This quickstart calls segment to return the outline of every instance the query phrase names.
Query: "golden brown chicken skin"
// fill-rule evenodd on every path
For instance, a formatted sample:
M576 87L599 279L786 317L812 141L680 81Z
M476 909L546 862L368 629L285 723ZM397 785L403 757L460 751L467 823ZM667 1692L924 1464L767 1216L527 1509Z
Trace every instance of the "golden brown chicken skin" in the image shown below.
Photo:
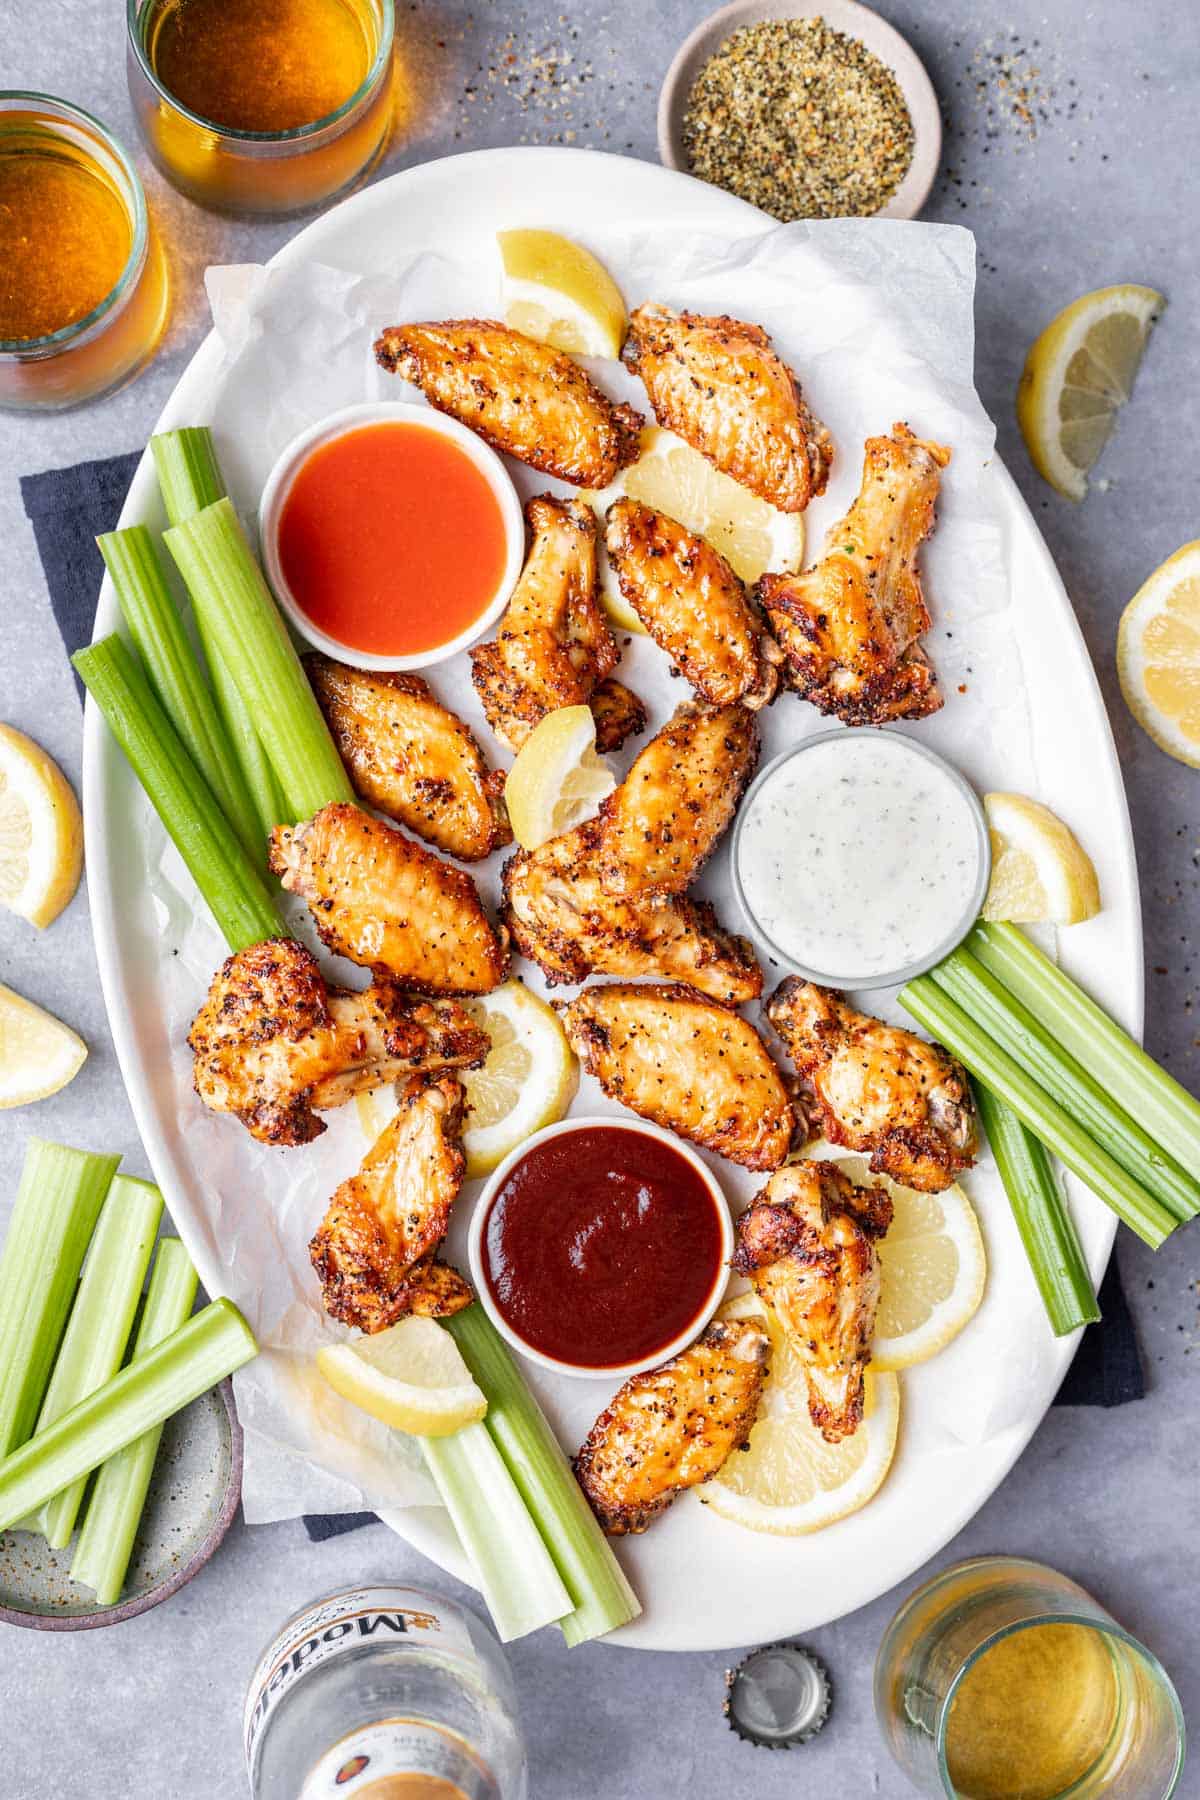
M896 423L890 436L873 437L866 443L862 487L848 514L829 532L822 561L802 574L764 575L757 593L784 655L787 684L823 711L854 725L881 724L894 719L924 717L942 707L943 695L920 641L931 623L916 565L918 547L932 529L941 473L952 453L943 446L916 438L903 423Z
M880 1291L880 1269L875 1243L891 1224L891 1201L882 1190L857 1188L833 1164L801 1161L778 1170L738 1222L733 1270L749 1276L759 1297L774 1312L805 1368L810 1418L828 1442L837 1443L856 1430L863 1416L863 1375L870 1358Z
M940 1192L974 1162L979 1144L976 1113L966 1072L947 1052L905 1029L888 1025L849 1006L839 992L790 977L773 994L765 1010L800 1077L799 1105L804 1109L813 1135L823 1135L830 1143L870 1154L870 1169L923 1192Z
M315 652L303 658L305 669L356 792L368 805L396 820L434 847L464 861L480 860L513 840L503 803L504 773L489 768L471 731L454 713L439 703L425 680L403 672L358 670Z
M825 489L832 455L831 436L805 405L795 375L774 351L763 328L728 317L679 313L661 304L644 304L632 313L622 359L642 380L659 424L677 433L718 469L784 512L800 512Z
M597 861L603 887L613 895L628 896L681 893L698 874L730 822L759 758L759 734L754 715L738 704L717 708L685 703L637 756L625 779L601 805Z
M785 1084L757 1031L740 1016L685 985L621 984L588 987L573 1003L557 1003L566 1034L585 1070L597 1078L605 1094L639 1115L746 1168L768 1171L781 1165L792 1143L795 1121Z
M384 331L374 346L380 366L417 385L433 406L459 419L495 447L546 475L578 486L601 488L609 484L621 468L636 458L642 417L630 407L611 402L572 358L501 323L480 318L394 326Z
M577 1478L604 1531L613 1536L642 1532L681 1492L712 1478L735 1450L745 1449L758 1408L768 1367L769 1340L753 1321L716 1321L689 1348L660 1367L628 1379L592 1427L574 1462Z
M609 894L601 881L597 857L602 822L595 818L530 852L520 852L506 863L503 871L504 917L520 954L539 965L551 985L583 982L591 973L629 977L651 976L685 982L724 1005L737 1005L762 993L762 975L748 941L722 930L710 905L681 895L623 898Z
M389 979L377 980L362 993L328 987L311 952L292 939L261 942L227 959L213 979L207 996L187 1039L195 1055L194 1076L197 1095L211 1110L235 1114L258 1140L283 1146L307 1143L326 1129L316 1112L340 1106L355 1094L423 1070L478 1066L488 1054L488 1039L456 1002L417 1000Z
M654 640L702 698L717 706L740 701L754 710L768 704L776 693L782 654L747 596L741 580L715 548L671 518L629 498L616 501L606 516L606 548L622 593Z
M285 887L306 899L323 942L333 951L374 970L386 972L406 986L426 993L485 993L500 984L508 965L507 937L490 922L470 876L448 864L403 833L352 804L338 802L322 808L311 820L294 827L277 827L271 834L268 862Z
M640 735L647 725L647 711L641 699L616 678L610 676L596 687L588 702L595 722L597 752L604 753L617 750L631 737Z
M321 1282L325 1309L330 1316L372 1334L384 1330L412 1311L439 1317L460 1310L474 1298L469 1285L450 1266L434 1261L466 1170L461 1144L464 1104L462 1084L448 1075L433 1081L410 1080L399 1094L399 1110L364 1159L358 1173L344 1181L332 1197L321 1227L309 1243L310 1259Z

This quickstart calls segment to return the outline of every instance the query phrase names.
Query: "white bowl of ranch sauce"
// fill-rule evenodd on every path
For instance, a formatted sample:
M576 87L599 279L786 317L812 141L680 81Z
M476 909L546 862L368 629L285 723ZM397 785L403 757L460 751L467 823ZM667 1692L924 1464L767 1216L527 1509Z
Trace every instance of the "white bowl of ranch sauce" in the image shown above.
M949 763L917 741L893 731L836 729L815 734L767 764L749 788L735 826L731 861L735 891L752 929L782 964L807 979L840 989L898 985L931 968L958 944L979 916L990 880L990 840L983 808L969 784Z

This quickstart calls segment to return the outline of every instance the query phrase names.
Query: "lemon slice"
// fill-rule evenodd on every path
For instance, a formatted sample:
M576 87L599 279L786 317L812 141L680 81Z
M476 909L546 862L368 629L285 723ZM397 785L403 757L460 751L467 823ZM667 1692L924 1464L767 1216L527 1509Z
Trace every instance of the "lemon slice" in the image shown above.
M376 1419L409 1434L434 1437L447 1436L485 1417L487 1400L473 1379L452 1337L432 1319L414 1315L375 1335L321 1348L316 1355L320 1374L340 1395Z
M476 1022L491 1037L491 1049L484 1066L463 1076L469 1110L463 1140L469 1179L489 1174L509 1153L534 1132L563 1118L578 1086L578 1066L555 1011L519 981L511 981L486 996L465 1003Z
M1117 641L1117 668L1123 695L1136 720L1162 751L1194 767L1200 767L1200 540L1183 546L1149 577L1122 614Z
M569 353L618 359L628 326L624 298L609 273L593 255L573 240L547 230L513 229L496 234L503 266L502 301L506 323L529 336Z
M1148 287L1124 283L1088 293L1063 310L1039 336L1029 351L1017 394L1017 418L1033 463L1043 477L1063 496L1081 501L1087 490L1087 477L1114 426L1116 413L1130 396L1149 332L1166 303L1163 295Z
M46 1011L7 988L0 985L0 1109L19 1106L47 1098L66 1086L77 1074L88 1054L86 1046L76 1033Z
M744 1294L727 1303L720 1316L761 1319L771 1340L771 1365L760 1411L746 1452L732 1454L717 1476L695 1492L718 1516L758 1532L789 1536L812 1533L861 1508L876 1494L891 1465L897 1440L900 1405L898 1376L869 1368L865 1376L864 1415L857 1431L837 1445L826 1442L809 1418L803 1366L774 1319L755 1294Z
M612 771L595 751L595 720L587 705L559 708L540 721L522 747L506 779L504 798L514 837L521 847L530 851L591 816L617 785Z
M0 903L39 927L46 927L61 913L76 891L82 867L83 833L81 812L73 791L56 763L33 740L10 726L0 724Z
M993 868L983 911L984 919L1029 923L1041 921L1065 926L1093 918L1102 908L1095 866L1067 826L1048 807L1023 795L1008 793L985 794L984 804L992 839Z

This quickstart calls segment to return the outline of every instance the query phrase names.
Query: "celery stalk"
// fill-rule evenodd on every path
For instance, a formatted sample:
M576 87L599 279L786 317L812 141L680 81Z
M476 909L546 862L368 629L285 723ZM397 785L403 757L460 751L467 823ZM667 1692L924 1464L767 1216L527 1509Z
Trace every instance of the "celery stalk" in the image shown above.
M263 940L289 935L261 877L154 697L134 656L119 638L114 635L77 652L72 661L133 768L166 829L176 845L232 951Z
M422 1451L463 1546L468 1552L500 1639L506 1643L561 1619L572 1610L572 1600L485 1424L475 1422L446 1437L420 1439Z
M120 1159L31 1139L27 1143L21 1180L0 1259L0 1458L6 1457L32 1434L76 1290L79 1274L95 1224Z
M37 1430L42 1431L117 1372L124 1357L164 1204L159 1190L148 1182L117 1174L112 1182L92 1238L68 1324L39 1416ZM52 1549L62 1549L69 1542L83 1497L85 1481L83 1477L56 1495L42 1510L36 1525Z
M97 1474L71 1565L71 1580L93 1588L98 1605L111 1605L118 1600L123 1587L161 1439L162 1426L158 1424L105 1462ZM135 1361L187 1321L194 1303L199 1279L179 1238L166 1238L160 1242L133 1351Z
M205 643L220 658L239 689L282 786L292 820L305 820L329 802L354 800L350 782L286 628L228 496L167 531L164 539L186 582Z
M61 1489L87 1474L138 1438L192 1402L257 1354L257 1345L239 1311L222 1298L211 1303L174 1332L0 1462L0 1533L42 1506Z
M484 1425L493 1439L569 1593L574 1610L559 1622L570 1647L608 1632L636 1617L642 1609L574 1476L563 1451L507 1349L478 1302L444 1321L489 1403Z
M211 432L207 426L182 428L151 436L150 443L160 489L170 525L175 526L226 494L227 490L219 465Z
M263 855L272 829L288 821L288 808L279 782L238 686L218 651L198 620L197 624L212 677L217 704L230 740L234 745L244 784L249 794Z

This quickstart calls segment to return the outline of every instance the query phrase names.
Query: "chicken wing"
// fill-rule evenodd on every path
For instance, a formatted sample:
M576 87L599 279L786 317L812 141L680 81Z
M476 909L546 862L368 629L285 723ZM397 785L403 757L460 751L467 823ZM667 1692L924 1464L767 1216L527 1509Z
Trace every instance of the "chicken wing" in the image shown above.
M628 738L642 734L648 721L644 703L625 685L613 677L609 677L598 685L592 694L589 703L595 722L597 752L604 753L618 750Z
M285 887L307 900L323 943L335 952L372 969L386 971L404 985L428 993L486 993L499 984L509 964L506 937L488 919L471 878L391 826L348 803L332 803L297 827L277 827L271 834L268 862Z
M782 654L749 601L739 577L714 547L669 517L626 497L607 511L606 549L623 594L654 641L663 649L702 698L718 706L740 701L755 710L769 703L776 691Z
M923 1192L940 1192L973 1163L979 1145L975 1108L965 1070L944 1050L907 1031L853 1010L837 991L789 977L779 986L765 1009L800 1077L800 1101L814 1135L822 1135L831 1143L870 1154L870 1169Z
M438 702L428 684L418 676L397 672L358 670L315 652L303 658L306 672L357 793L367 804L393 818L437 848L464 861L480 860L513 840L503 803L504 773L490 770L472 733L456 715Z
M603 488L637 455L642 417L631 407L610 401L571 357L496 321L468 319L394 326L384 331L373 348L381 367L417 385L433 406L461 420L493 446L548 476L582 487Z
M745 1449L756 1415L767 1371L770 1341L754 1320L713 1322L694 1344L662 1366L629 1379L597 1419L574 1461L577 1478L604 1531L612 1536L639 1533L684 1490L712 1478L735 1450Z
M684 704L636 758L625 779L602 804L596 859L603 887L614 895L680 894L696 876L730 822L759 757L759 733L753 713L737 704L719 708Z
M591 974L658 977L685 982L722 1003L735 1006L762 993L762 975L747 941L722 930L710 905L681 896L651 896L622 899L605 892L595 858L602 828L598 818L548 841L534 852L520 852L506 863L503 873L504 916L520 953L541 967L550 985L582 982Z
M622 361L641 376L658 423L682 437L718 469L784 512L800 512L825 489L833 451L829 432L807 409L795 376L774 351L763 328L728 317L678 313L661 304L643 304L632 313Z
M597 1077L605 1094L652 1121L747 1168L770 1171L782 1163L791 1143L796 1122L784 1082L759 1035L743 1018L686 986L612 984L588 987L574 1002L557 1003L568 1038L586 1071Z
M309 1243L310 1258L322 1285L324 1305L329 1316L373 1334L387 1328L411 1311L440 1316L460 1310L474 1298L468 1284L453 1269L434 1260L465 1173L465 1158L461 1145L465 1098L460 1081L450 1075L433 1081L413 1079L401 1090L398 1112L365 1157L357 1174L344 1181L331 1198L323 1223Z
M759 1296L775 1314L805 1367L810 1417L828 1443L836 1443L856 1431L863 1413L863 1374L870 1357L880 1290L880 1269L874 1241L885 1233L891 1221L891 1201L881 1189L857 1189L835 1165L821 1162L795 1162L777 1171L738 1222L733 1271L749 1276Z
M941 473L952 453L942 445L917 439L903 423L896 423L891 434L866 440L862 489L847 515L828 535L824 559L803 574L766 574L757 592L785 656L785 678L791 687L823 711L856 726L929 715L944 703L937 679L919 640L931 623L916 566L917 548L932 529Z
M306 1143L327 1129L315 1111L336 1108L357 1093L420 1071L479 1066L487 1056L490 1041L459 1004L449 1000L425 1001L404 994L392 980L378 979L363 993L327 987L313 955L296 941L281 939L259 943L230 957L213 978L207 998L192 1026L188 1041L195 1055L194 1077L197 1094L211 1110L235 1114L259 1141L285 1146Z

